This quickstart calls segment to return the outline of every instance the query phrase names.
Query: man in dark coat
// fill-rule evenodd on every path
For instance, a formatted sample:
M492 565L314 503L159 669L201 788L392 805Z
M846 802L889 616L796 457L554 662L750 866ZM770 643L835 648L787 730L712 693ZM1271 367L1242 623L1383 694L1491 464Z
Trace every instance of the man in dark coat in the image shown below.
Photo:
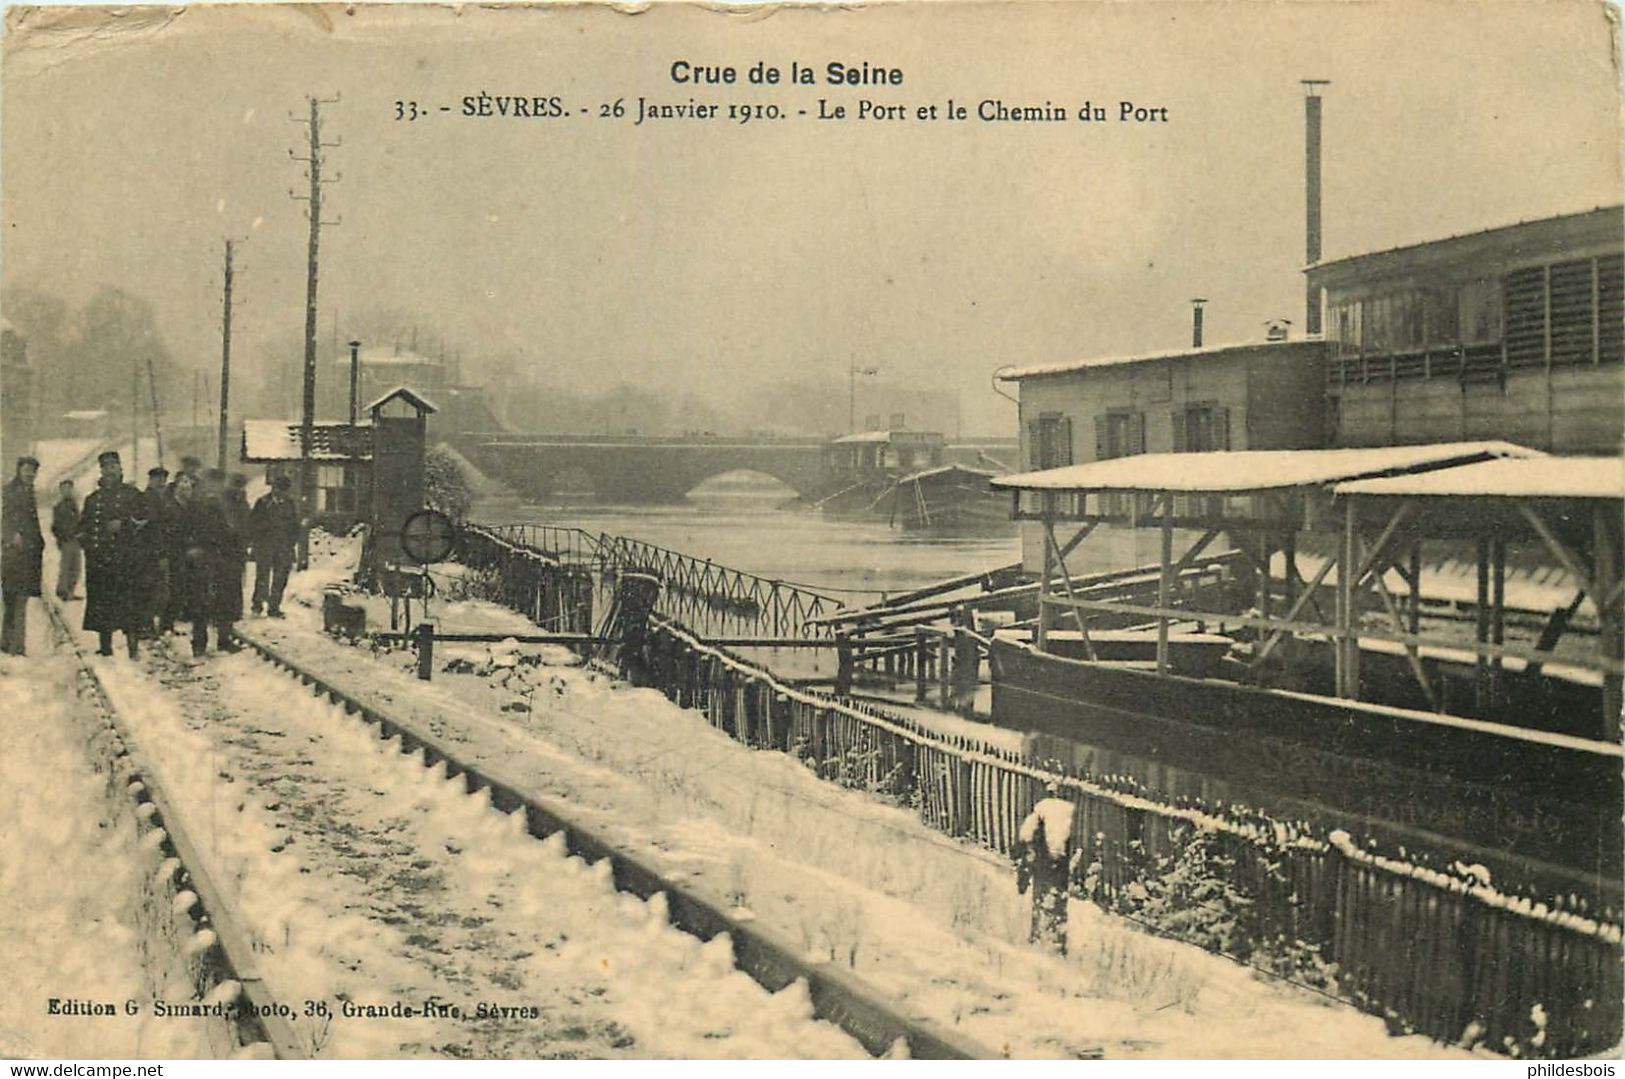
M146 521L142 493L124 482L120 454L109 450L98 456L100 475L97 488L86 498L81 518L79 535L85 551L87 596L83 627L99 635L99 655L111 655L113 633L124 632L130 657L137 656L140 618L136 579L139 569L135 532Z
M202 656L206 652L209 624L217 625L217 642L222 651L236 651L238 647L230 636L230 628L219 623L216 616L220 604L218 587L230 538L223 507L218 499L210 498L191 474L183 472L176 478L175 505L169 531L172 596L172 608L177 619L190 622L193 656Z
M80 511L72 479L59 482L59 498L53 509L51 530L58 547L59 556L56 597L64 602L79 598L76 594L82 569L83 551L78 537Z
M160 465L148 470L148 486L141 492L146 523L137 532L137 544L139 617L143 635L155 636L169 625L165 612L168 605L168 557L170 545L167 533L172 524L171 496L168 487L168 471Z
M298 509L290 495L291 479L279 474L272 482L271 491L259 499L252 510L250 526L256 569L251 611L257 615L263 608L270 617L282 618L281 603L295 554L300 528Z
M234 624L244 613L243 592L249 511L244 493L226 488L226 474L217 468L206 471L203 488L204 500L218 509L222 527L216 547L215 578L213 591L213 613L220 651L233 652L241 650L234 640Z
M0 555L0 601L3 605L3 616L0 620L0 652L23 656L26 645L26 615L28 598L41 596L42 560L44 543L38 517L38 508L34 488L39 462L31 456L18 459L14 479L5 486L0 504L0 527L4 531L3 551Z

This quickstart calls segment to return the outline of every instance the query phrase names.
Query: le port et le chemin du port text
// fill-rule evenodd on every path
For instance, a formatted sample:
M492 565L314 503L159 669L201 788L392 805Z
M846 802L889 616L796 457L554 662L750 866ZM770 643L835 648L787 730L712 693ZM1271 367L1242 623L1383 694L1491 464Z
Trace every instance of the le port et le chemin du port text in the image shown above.
M546 90L523 93L481 91L460 96L455 103L403 97L393 102L395 121L414 122L440 115L461 119L593 120L626 122L636 126L686 121L744 124L797 118L828 122L895 123L945 121L996 123L1072 123L1153 125L1171 122L1168 105L1113 97L1071 103L1049 99L1012 101L997 96L954 98L934 101L905 100L907 76L902 68L875 63L831 61L821 65L793 61L784 66L760 60L743 66L677 59L670 62L666 74L677 93L666 96L600 94L588 100ZM762 91L806 89L832 88L830 96L763 101ZM752 90L752 100L718 99L731 88Z

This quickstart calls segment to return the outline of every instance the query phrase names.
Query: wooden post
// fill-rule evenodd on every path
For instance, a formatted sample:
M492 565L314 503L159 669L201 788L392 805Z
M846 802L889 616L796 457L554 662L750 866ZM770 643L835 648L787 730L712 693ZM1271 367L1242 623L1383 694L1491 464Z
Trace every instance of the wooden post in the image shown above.
M1053 529L1053 502L1047 491L1040 494L1044 509L1042 522L1043 542L1042 569L1038 592L1036 642L1038 651L1043 652L1047 650L1047 603L1050 592L1050 580L1052 563L1051 554L1056 545Z
M915 657L914 661L915 699L917 703L925 703L928 694L927 677L929 641L925 627L915 627Z
M1489 641L1490 631L1490 539L1482 536L1476 541L1475 552L1477 576L1475 632L1475 639L1481 646ZM1490 694L1490 676L1488 658L1480 652L1475 657L1475 711L1480 716L1487 714Z
M1594 552L1593 582L1597 588L1592 600L1598 611L1599 629L1598 648L1604 661L1618 661L1625 646L1625 636L1622 632L1621 604L1616 592L1620 575L1621 547L1616 533L1617 511L1612 503L1598 502L1593 508ZM1617 734L1621 720L1622 700L1622 680L1621 675L1605 671L1603 676L1602 715L1598 738L1611 740Z
M1490 642L1500 647L1504 642L1505 577L1506 565L1506 544L1504 538L1497 536L1491 540L1491 615ZM1503 657L1498 654L1491 659L1489 690L1491 712L1499 707L1503 690Z
M1339 697L1354 699L1358 697L1359 685L1358 616L1356 611L1354 575L1358 572L1358 557L1355 501L1351 498L1345 501L1345 522L1339 556L1336 649L1336 692Z
M1410 589L1410 607L1408 615L1408 632L1413 635L1419 635L1420 623L1421 593L1420 584L1421 560L1421 540L1419 536L1412 544L1409 559Z
M1161 496L1161 551L1157 606L1167 611L1171 598L1173 561L1172 498L1170 492L1164 491ZM1157 673L1167 674L1169 645L1169 616L1165 613L1158 616L1158 629L1156 653Z
M940 707L945 710L950 709L952 702L952 642L950 636L944 635L938 639L938 695Z
M836 637L837 657L837 670L834 688L835 696L845 696L851 694L854 663L851 637L843 634Z
M416 632L417 642L417 678L428 681L432 679L434 643L434 626L426 622L418 625Z

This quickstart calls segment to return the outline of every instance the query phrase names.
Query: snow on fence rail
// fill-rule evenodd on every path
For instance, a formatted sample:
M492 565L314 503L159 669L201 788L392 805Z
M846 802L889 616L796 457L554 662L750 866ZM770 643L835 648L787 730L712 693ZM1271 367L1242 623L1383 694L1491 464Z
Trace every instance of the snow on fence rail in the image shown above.
M1078 889L1104 908L1134 917L1156 909L1145 897L1167 874L1184 872L1194 836L1209 843L1199 868L1229 890L1231 906L1213 906L1211 920L1241 923L1233 935L1171 933L1298 980L1305 973L1365 1009L1444 1042L1479 1042L1517 1055L1567 1056L1602 1051L1617 1043L1621 1019L1621 927L1504 895L1483 882L1361 852L1341 833L1317 837L1305 827L1252 814L1162 802L1139 792L1128 778L1103 780L1050 771L974 739L942 735L884 710L799 690L669 620L655 619L646 656L652 683L678 703L702 711L713 725L748 745L792 753L825 778L915 805L924 822L1008 854L1022 820L1053 781L1075 805L1072 839L1081 856Z
M462 533L464 560L481 568L518 565L566 576L611 585L618 574L631 572L649 574L662 580L660 610L712 633L747 632L784 637L792 633L813 637L830 637L830 627L814 621L842 609L842 602L838 597L784 581L769 579L638 540L606 533L593 534L577 528L531 525L467 526ZM522 570L513 585L522 592L536 592L537 584ZM559 612L547 607L550 618L559 619ZM567 598L580 598L573 588Z

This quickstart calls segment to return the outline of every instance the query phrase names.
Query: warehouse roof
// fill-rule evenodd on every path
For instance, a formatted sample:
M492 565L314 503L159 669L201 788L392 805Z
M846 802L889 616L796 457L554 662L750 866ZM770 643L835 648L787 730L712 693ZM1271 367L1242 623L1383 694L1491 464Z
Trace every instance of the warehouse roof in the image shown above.
M1347 449L1278 450L1140 454L996 478L991 485L1002 489L1065 491L1123 490L1127 491L1240 492L1333 484L1348 480L1428 470L1504 457L1536 457L1540 452L1505 442L1485 441L1406 446Z
M1617 457L1537 458L1502 458L1409 475L1351 481L1337 485L1337 494L1446 497L1545 497L1625 500L1625 459Z

